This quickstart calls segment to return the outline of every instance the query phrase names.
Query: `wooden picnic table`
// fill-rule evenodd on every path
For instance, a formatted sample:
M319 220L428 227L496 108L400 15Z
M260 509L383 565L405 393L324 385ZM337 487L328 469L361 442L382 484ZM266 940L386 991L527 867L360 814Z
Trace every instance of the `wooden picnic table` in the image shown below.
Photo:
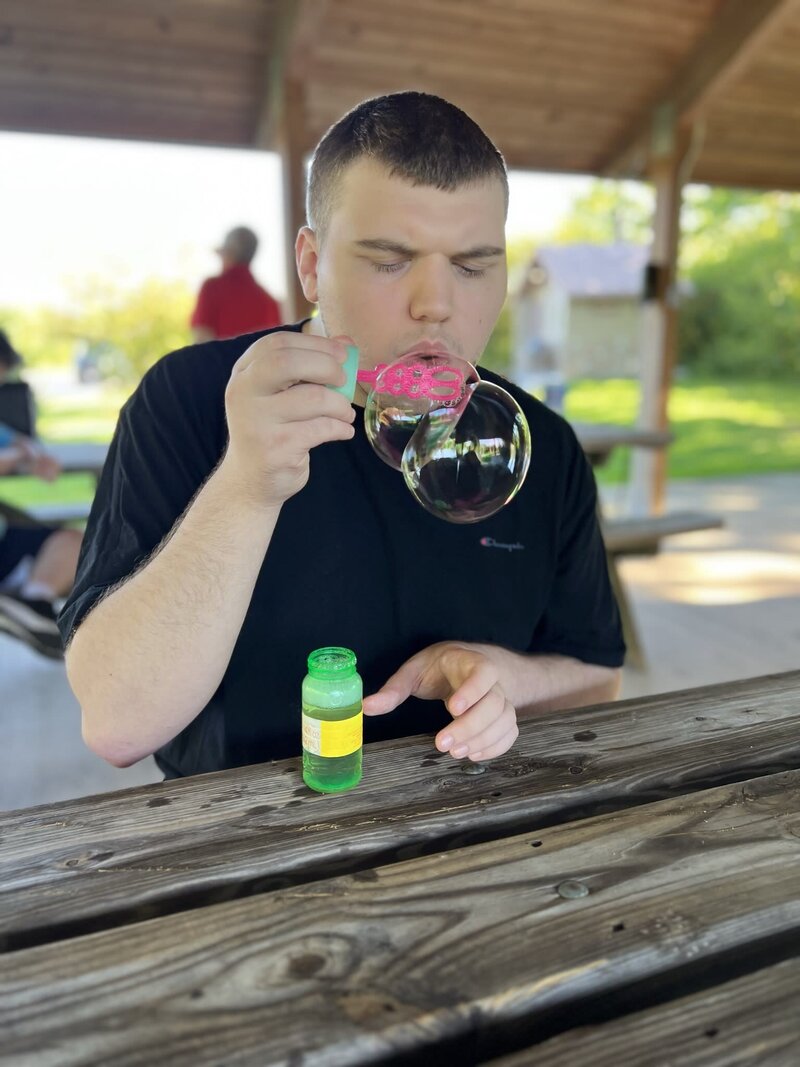
M340 796L315 795L302 784L298 759L243 768L4 814L0 819L0 1028L2 1065L336 1065L369 1063L593 1065L784 1065L797 1063L800 1031L800 671L527 719L512 752L485 766L454 762L421 736L367 747L363 784Z
M598 467L605 464L614 450L619 447L661 448L671 443L675 436L669 431L658 431L641 427L602 423L570 422L583 449L593 467Z
M43 503L23 508L17 507L4 500L0 488L0 515L8 524L25 527L47 525L58 525L64 522L86 520L91 502L80 502L76 504L55 504ZM42 446L59 461L62 473L89 473L97 483L99 479L109 448L108 443L82 442L57 442L41 441ZM26 472L22 469L3 476L0 480L24 476Z
M620 425L583 423L572 423L580 443L593 466L603 465L616 447L631 445L643 447L658 447L668 443L672 439L671 434ZM42 441L42 445L58 460L64 473L89 473L98 481L109 449L108 443L78 441L74 442L62 442ZM4 501L0 494L0 513L11 523L22 525L35 525L85 519L88 514L89 502L75 505L50 505L45 503L25 510L16 508Z
M624 446L659 447L669 443L672 439L671 433L648 430L633 426L624 426L605 423L599 424L577 422L572 424L581 445L593 466L599 466L606 461L615 448ZM73 442L41 441L44 448L58 459L64 473L87 472L99 479L108 451L109 443L79 441Z
M58 442L42 441L42 446L58 460L64 473L88 473L94 476L95 480L99 478L108 452L109 444L105 443L78 441L72 442Z
M671 442L673 438L672 433L649 430L634 426L627 426L604 423L590 423L576 422L572 424L582 448L594 466L599 466L606 461L615 448L625 446L648 447L661 447ZM43 446L58 459L65 473L87 472L99 477L108 452L108 444L96 442L58 442L42 441Z
M626 446L653 448L666 446L674 439L671 432L650 430L635 426L628 426L605 423L594 423L574 422L572 424L581 445L593 466L600 466L607 460L615 448ZM66 443L44 442L46 448L59 459L64 471L87 471L99 476L108 451L108 444L85 442L70 442Z

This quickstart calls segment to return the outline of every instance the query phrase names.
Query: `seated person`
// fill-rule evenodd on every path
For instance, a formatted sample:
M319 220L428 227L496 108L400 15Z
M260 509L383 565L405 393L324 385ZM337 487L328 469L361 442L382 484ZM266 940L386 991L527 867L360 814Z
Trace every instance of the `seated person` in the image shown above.
M24 433L0 420L0 450L11 450L5 452L4 467L0 470L0 474L13 473L32 474L49 482L58 477L60 470L58 462L30 434L34 433L32 420L29 427L29 433ZM23 360L19 353L13 347L5 331L0 330L0 387L14 379Z
M0 512L0 631L25 642L36 651L48 657L61 658L63 654L56 621L54 602L68 593L73 585L82 538L82 531L47 527L26 527L10 525ZM60 469L57 461L32 440L12 433L3 435L7 443L0 446L0 475L21 472L29 473L48 481L54 480Z
M525 485L505 508L476 525L449 524L433 517L412 498L399 474L375 455L365 434L363 388L352 402L325 385L342 386L347 343L358 347L362 372L405 355L436 354L479 361L506 297L505 221L509 187L503 158L479 127L454 105L411 91L364 102L332 127L317 147L310 169L307 222L296 238L297 270L307 301L318 304L319 315L269 331L187 347L156 362L122 411L90 519L75 586L59 618L69 681L81 704L83 736L90 749L121 767L152 754L169 779L301 754L300 688L309 650L334 643L355 650L365 687L366 743L427 732L455 760L489 760L510 750L518 734L517 717L609 700L616 694L624 647L596 513L596 490L591 471L571 428L559 416L487 369L481 375L512 392L529 422L535 453Z
M0 384L3 384L9 377L22 363L22 358L12 345L5 330L0 330Z

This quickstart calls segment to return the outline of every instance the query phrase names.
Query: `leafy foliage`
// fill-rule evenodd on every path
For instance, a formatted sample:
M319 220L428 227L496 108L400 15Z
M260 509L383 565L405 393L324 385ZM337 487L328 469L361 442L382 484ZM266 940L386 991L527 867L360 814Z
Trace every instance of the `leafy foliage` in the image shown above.
M190 343L188 323L192 305L192 294L184 282L152 278L133 288L125 288L108 279L93 275L72 286L73 305L77 310L68 312L46 309L0 311L0 326L6 329L14 345L23 355L28 365L69 365L79 347L86 345L102 350L105 375L124 381L135 381L165 353Z
M596 180L586 193L576 199L569 215L555 231L549 243L564 244L578 243L605 244L624 242L646 244L650 242L652 233L653 197L650 188L639 183Z
M682 217L681 276L688 284L688 294L682 298L679 322L679 363L696 374L762 378L766 376L790 377L800 374L800 195L693 186L686 189ZM654 199L650 188L630 182L597 181L575 202L571 212L546 243L611 243L618 240L649 244ZM487 350L486 364L502 370L508 367L508 354L503 360L503 347L510 344L509 322L502 318ZM514 253L531 253L537 242L515 242ZM512 289L516 269L512 262L510 272Z
M800 374L800 196L780 193L759 194L732 190L694 190L687 203L683 263L692 294L681 303L679 345L681 363L699 373L758 377L771 376L788 377Z

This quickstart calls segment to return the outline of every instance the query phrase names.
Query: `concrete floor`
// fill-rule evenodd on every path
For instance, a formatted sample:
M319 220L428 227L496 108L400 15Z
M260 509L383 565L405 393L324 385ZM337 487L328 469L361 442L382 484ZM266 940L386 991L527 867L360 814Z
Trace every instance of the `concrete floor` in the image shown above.
M633 603L648 662L646 671L624 670L623 696L635 696L797 668L800 664L800 473L723 481L674 483L669 490L669 508L716 511L725 517L725 529L674 537L659 556L627 559L620 566ZM157 781L160 777L151 759L124 770L115 769L90 753L81 742L78 706L69 689L62 664L47 661L6 636L0 634L0 715L5 728L0 757L0 809L23 807ZM603 497L608 511L622 499L614 487Z

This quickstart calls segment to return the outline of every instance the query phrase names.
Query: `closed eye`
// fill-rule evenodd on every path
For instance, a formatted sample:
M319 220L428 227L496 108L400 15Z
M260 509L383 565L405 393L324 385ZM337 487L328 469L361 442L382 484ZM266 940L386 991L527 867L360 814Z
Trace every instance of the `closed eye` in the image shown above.
M467 267L465 264L455 263L453 265L462 276L470 278L479 278L484 276L486 272L486 268ZM404 266L406 261L387 263L373 262L373 266L376 271L380 273L392 274L398 272Z
M461 274L467 277L478 278L484 276L486 272L486 268L470 268L463 264L454 264Z

